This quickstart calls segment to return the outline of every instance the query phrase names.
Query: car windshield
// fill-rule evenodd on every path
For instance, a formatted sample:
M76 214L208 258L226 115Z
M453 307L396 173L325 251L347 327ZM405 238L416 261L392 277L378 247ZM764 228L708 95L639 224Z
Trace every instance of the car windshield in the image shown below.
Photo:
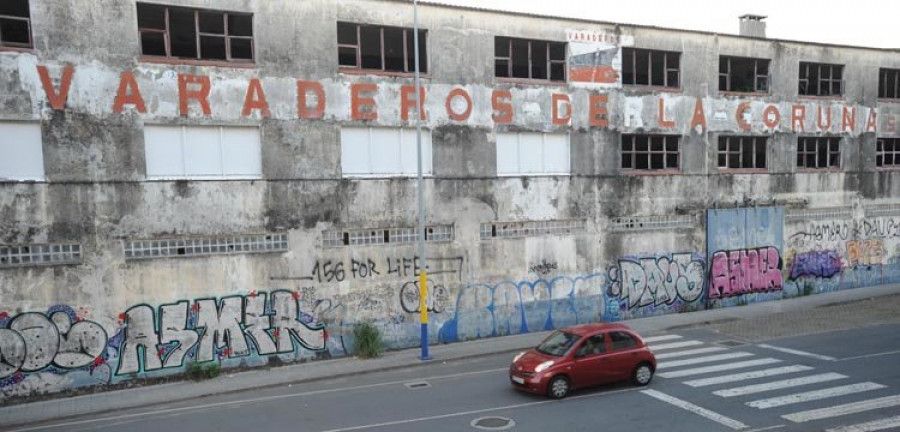
M544 354L556 356L562 356L574 345L579 338L577 335L560 331L556 331L543 341L536 349L538 351Z

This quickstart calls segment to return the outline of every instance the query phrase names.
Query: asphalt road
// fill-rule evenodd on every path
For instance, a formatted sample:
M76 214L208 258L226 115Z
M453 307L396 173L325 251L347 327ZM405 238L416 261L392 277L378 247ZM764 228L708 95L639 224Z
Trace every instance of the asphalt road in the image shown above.
M632 431L661 430L673 432L718 431L848 431L900 430L900 325L877 325L841 331L749 342L704 327L651 336L651 345L661 364L650 387L638 388L625 384L578 392L559 402L514 391L510 386L506 371L512 356L502 355L448 363L435 361L427 367L390 371L310 383L230 394L139 409L82 417L12 429L18 431L254 431L466 431L489 430L536 431ZM863 425L858 429L839 429L851 425Z

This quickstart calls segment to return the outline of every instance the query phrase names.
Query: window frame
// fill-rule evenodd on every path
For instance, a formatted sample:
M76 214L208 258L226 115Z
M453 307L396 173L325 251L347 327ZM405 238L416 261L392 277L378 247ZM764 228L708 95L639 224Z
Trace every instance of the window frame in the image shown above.
M797 145L795 166L800 171L840 171L842 167L841 137L825 136L821 137L817 136L802 136L797 138ZM826 166L819 166L820 152L822 149L821 143L824 143L826 158L828 161ZM836 165L831 165L832 156L836 156ZM815 166L808 165L811 156ZM809 148L809 143L813 143L813 149ZM836 150L832 150L832 144L836 146ZM800 164L802 159L803 165Z
M0 154L4 154L5 161L13 162L13 166L21 172L9 173L5 171L0 171L0 183L9 182L34 182L38 183L47 181L47 169L45 159L43 132L40 122L24 120L0 120L0 131L3 131L4 140L0 140ZM24 142L19 141L14 143L9 139L9 131L4 126L21 128L27 133L33 134L37 142L28 141ZM8 151L7 145L16 147L19 151L18 153ZM4 163L0 163L0 170L4 170L11 165L4 166ZM28 166L28 162L34 162L33 166ZM23 165L29 167L23 171ZM13 157L17 160L9 160Z
M769 136L751 135L720 135L718 138L716 152L716 166L719 171L732 172L763 173L768 172L768 150ZM752 158L750 167L744 167L744 158L745 154L744 149L744 144L748 144L753 147L750 154ZM762 154L764 158L763 163L764 167L757 167L758 145L762 145L763 149ZM737 168L730 167L730 155L737 155L741 166ZM732 148L733 140L737 140L737 149ZM721 164L723 156L725 159L725 167ZM723 152L722 148L723 140L726 148Z
M497 161L497 177L501 178L510 177L530 177L553 176L570 176L572 172L572 161L571 134L567 132L562 133L536 132L526 131L521 132L497 132L498 138L501 135L514 135L516 138L516 156L520 155L522 143L521 139L522 135L539 135L541 140L541 171L537 172L523 172L521 157L516 159L516 172L500 172L500 147L497 143L499 139L495 139L495 153ZM565 161L566 159L566 172L548 170L546 166L547 158L542 156L546 153L547 142L546 141L547 136L565 136L566 150Z
M343 72L381 73L386 74L415 74L415 66L411 70L409 66L414 59L409 58L410 50L415 50L414 33L415 28L357 23L346 21L337 21L338 35L338 68ZM362 62L361 33L363 27L378 28L379 36L381 69L363 67ZM403 35L403 57L404 71L386 70L385 37L385 29L401 30ZM424 55L420 54L420 74L427 75L430 64L428 57L427 29L420 28L420 49L424 50ZM355 26L356 44L339 43L340 25L350 25ZM355 49L356 55L356 63L355 66L340 64L340 49ZM426 41L423 47L422 40ZM424 58L424 66L422 61Z
M640 48L622 47L622 85L637 88L641 87L678 90L682 89L681 70L681 52ZM653 54L663 54L663 85L653 85ZM638 53L647 53L647 80L647 84L637 82L637 60ZM678 63L678 68L670 68L668 64L670 54L676 56ZM669 74L675 72L678 82L674 85L670 85L669 80ZM626 77L628 74L629 63L631 70L632 83L626 82ZM632 54L629 62L628 58L628 54Z
M800 61L800 65L798 83L798 96L805 97L843 97L845 92L844 65L827 63L821 63ZM817 67L817 72L815 85L816 93L809 93L811 86L810 67ZM829 94L825 95L822 94L822 84L828 82ZM831 92L835 83L839 84L840 93L836 94ZM827 67L829 72L829 78L823 78L823 67ZM835 71L837 67L841 75L839 79L834 79ZM806 84L806 93L802 92L804 83Z
M26 0L28 11L28 16L25 17L12 15L4 15L0 14L0 19L5 19L15 21L24 21L27 28L28 43L12 42L5 42L2 37L2 25L0 25L0 50L32 50L34 47L34 43L32 21L30 14L30 0Z
M762 94L770 94L771 68L771 59L735 56L719 55L720 62L719 73L719 91L727 93ZM732 76L732 60L752 61L754 70L753 77L753 91L748 91L736 90L731 88ZM765 62L766 66L766 74L760 74L759 71L760 62ZM727 61L727 71L722 73L721 66L722 59ZM765 90L759 89L759 79L765 78ZM722 77L726 79L726 88L722 89L721 82Z
M900 170L900 138L886 138L877 138L876 143L876 169L882 171L893 171ZM888 155L892 160L892 162L886 165L884 162ZM886 144L890 144L892 148L888 151Z
M569 76L567 64L568 43L564 42L503 36L494 36L494 78L499 80L518 81L527 81L551 83L567 83ZM517 77L513 76L514 65L513 46L514 41L524 42L528 44L528 77ZM534 67L533 59L534 43L542 43L546 44L545 56L546 60L545 68L547 72L547 78L537 78L533 77ZM505 57L497 55L497 51L498 43L505 39L507 43L507 49L508 55ZM507 76L497 76L497 65L498 61L507 61ZM551 56L553 46L561 46L564 54L562 60L558 59L554 60ZM562 79L553 79L553 65L562 65L563 76Z
M141 5L163 8L165 29L140 27L138 23L138 43L141 47L141 61L164 61L214 63L225 63L229 65L255 65L257 58L255 43L255 15L251 12L242 12L168 5L144 2L136 2L136 9ZM194 20L194 29L196 58L175 56L172 55L170 15L170 9L180 9L192 12ZM201 37L218 37L224 39L225 47L225 59L202 58ZM223 24L223 33L216 33L202 32L200 28L200 13L211 13L222 14ZM145 34L163 34L165 55L144 54L143 49L143 35ZM250 36L233 35L229 34L229 15L249 17L250 21ZM232 39L249 40L250 44L250 59L238 59L232 58Z
M626 173L639 175L666 174L681 173L682 168L681 163L681 136L672 134L621 134L619 151L620 161L620 169ZM655 154L662 154L663 160L663 168L652 168L651 156ZM663 137L663 150L659 151L652 150L652 139L655 137ZM647 162L647 168L637 168L637 157L641 154L646 154ZM638 138L647 139L647 151L641 151L638 150ZM677 165L673 167L668 166L668 155L675 153ZM675 152L666 149L670 139L674 139L677 148ZM625 167L625 155L631 155L631 167ZM627 138L631 140L631 150L626 150L625 147Z
M900 99L900 69L888 68L879 68L879 81L878 98L891 100ZM888 95L887 88L882 89L882 83L887 81L888 74L893 74L893 95Z

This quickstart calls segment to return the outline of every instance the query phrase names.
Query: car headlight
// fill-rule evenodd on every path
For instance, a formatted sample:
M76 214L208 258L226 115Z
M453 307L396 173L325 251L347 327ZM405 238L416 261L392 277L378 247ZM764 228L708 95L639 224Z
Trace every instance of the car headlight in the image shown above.
M517 362L525 353L526 352L521 352L515 356L513 360L513 363Z
M535 372L538 373L542 372L550 367L554 364L554 361L547 361L540 364L535 368Z

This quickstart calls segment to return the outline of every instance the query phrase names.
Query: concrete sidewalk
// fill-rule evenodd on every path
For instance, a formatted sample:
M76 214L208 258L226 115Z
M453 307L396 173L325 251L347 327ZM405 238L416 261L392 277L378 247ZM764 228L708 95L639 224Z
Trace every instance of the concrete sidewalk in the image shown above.
M419 367L429 364L419 360L420 348L389 352L379 358L366 360L351 358L317 361L272 368L224 374L214 379L200 382L187 381L55 399L0 408L0 427L42 422L63 418L174 402L212 395L327 379L343 376L403 368ZM742 326L740 321L766 323L778 317L801 321L806 313L812 320L832 319L830 312L816 309L824 306L844 303L900 293L900 285L884 285L736 307L631 320L625 323L643 335L696 326ZM450 361L521 350L536 345L549 332L538 332L527 334L432 346L428 348L435 361ZM763 331L759 338L778 337L777 333ZM855 324L866 324L864 316ZM900 317L900 310L894 316Z

